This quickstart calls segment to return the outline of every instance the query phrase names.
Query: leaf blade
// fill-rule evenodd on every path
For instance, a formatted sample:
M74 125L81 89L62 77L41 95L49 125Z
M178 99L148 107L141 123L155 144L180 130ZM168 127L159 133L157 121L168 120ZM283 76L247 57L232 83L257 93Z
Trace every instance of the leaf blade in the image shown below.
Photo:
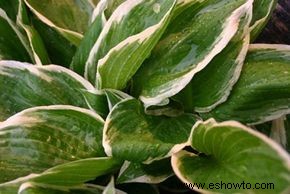
M177 117L155 116L146 115L140 102L135 99L127 99L115 105L106 120L103 135L103 146L105 149L107 155L116 157L125 160L136 162L149 163L153 161L168 157L173 153L183 148L186 142L192 126L195 123L195 119L193 115L187 114L181 115ZM139 138L141 134L143 138ZM144 150L148 150L145 153Z
M249 183L253 185L256 183L273 183L275 187L268 190L255 190L253 187L249 190L242 186L228 190L223 187L221 188L214 187L211 191L215 192L230 193L234 192L245 193L251 192L256 193L262 193L285 192L289 191L290 159L288 154L277 144L265 136L234 121L231 121L218 124L213 120L209 120L203 123L196 124L193 130L189 141L192 147L200 152L205 154L205 156L200 156L184 151L177 154L172 157L172 164L174 171L183 182L187 183L190 188L197 191L204 192L209 191L208 187L209 183L229 183L233 184L240 183ZM205 183L206 185L203 189L199 188L193 183ZM270 168L271 170L265 172L265 168Z
M1 90L0 101L0 107L1 111L0 116L0 120L4 120L16 113L25 109L37 106L63 104L72 105L87 108L89 108L81 90L94 90L94 87L88 82L75 73L63 67L54 65L44 66L34 66L30 64L13 61L0 61L0 86Z
M96 72L97 74L97 87L100 89L104 88L119 89L123 89L126 85L127 82L137 70L148 55L160 37L168 21L170 13L175 4L175 0L165 1L156 0L152 1L136 0L132 1L126 1L117 8L106 24L91 52L86 64L85 77L93 83L96 81ZM143 23L138 17L142 14ZM106 77L110 74L115 75L108 78Z
M196 74L185 88L175 96L173 98L179 101L187 111L204 112L208 112L213 109L220 104L227 100L234 85L238 80L240 75L245 58L248 51L248 47L250 42L249 35L249 25L251 21L252 14L252 10L249 9L244 16L240 21L238 30L234 36L222 52L215 56L211 62L201 71Z
M0 124L1 153L1 163L0 172L1 170L0 182L6 182L33 173L39 173L47 169L56 165L83 158L98 156L104 156L104 151L101 144L103 126L104 122L100 116L91 111L71 106L55 105L57 106L39 107L28 109L17 114ZM62 143L59 137L63 137Z
M82 40L82 35L86 30L88 26L93 9L92 5L87 1L80 0L76 1L66 1L56 2L49 0L40 3L40 2L33 0L24 0L26 4L30 9L42 22L58 31L62 35L75 45L79 45L81 38ZM73 17L73 19L70 18Z
M220 121L229 120L235 120L249 124L256 124L261 123L278 118L285 114L289 113L289 74L290 68L289 64L290 48L289 46L277 45L258 44L251 46L250 51L248 55L240 78L233 90L227 101L217 107L212 111L208 113L204 113L202 116L206 118L212 117Z
M152 53L151 57L146 62L137 73L135 77L133 91L143 101L146 106L156 105L161 103L169 97L173 96L185 87L196 73L200 71L220 52L221 52L235 34L238 28L238 22L245 12L252 8L252 0L248 1L198 1L190 5L187 9L176 16L169 26L167 31ZM223 21L224 25L217 26L218 21L215 20ZM207 23L206 27L203 23ZM204 35L208 36L205 39Z

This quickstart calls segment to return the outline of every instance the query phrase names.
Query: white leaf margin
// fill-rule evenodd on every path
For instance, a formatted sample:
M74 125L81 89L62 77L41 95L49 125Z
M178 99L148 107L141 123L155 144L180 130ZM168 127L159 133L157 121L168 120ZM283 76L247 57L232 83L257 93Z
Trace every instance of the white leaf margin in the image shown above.
M10 60L1 60L0 63L0 75L4 74L8 76L6 72L3 72L3 69L6 68L25 70L27 70L32 74L37 76L46 81L50 82L53 78L38 70L43 70L52 72L61 73L68 75L73 78L77 81L82 85L83 85L85 89L93 91L95 90L94 86L92 84L76 73L66 68L61 66L55 65L35 66L29 63L21 62ZM12 74L9 76L13 76Z
M132 100L132 98L127 98L117 103L112 109L108 115L104 125L103 134L102 144L104 149L107 156L112 157L113 155L112 151L111 142L106 134L109 128L108 125L110 124L111 120L109 119L111 116L113 111L117 108L120 103L123 103L127 101ZM181 150L185 147L189 145L188 140L184 142L179 144L175 144L169 151L169 152L162 156L156 157L157 158L152 158L150 157L146 160L141 163L145 164L149 164L155 161L170 157L171 156L175 153Z
M188 146L191 146L192 139L194 130L200 125L207 125L209 126L207 130L211 130L211 128L218 127L232 127L239 128L256 137L260 139L267 144L283 159L285 163L284 164L286 168L290 171L290 156L281 146L271 139L267 137L267 136L248 127L247 127L236 121L227 121L220 123L218 123L212 118L205 121L198 121L193 127L187 143L188 143ZM194 156L198 157L197 155L183 150L181 150L181 151L174 153L171 158L171 165L175 174L182 182L188 184L186 185L190 185L191 183L179 170L178 168L179 164L179 158L184 155ZM207 190L199 189L196 187L191 188L191 189L198 192L207 193L214 193Z
M192 70L181 77L164 84L165 85L171 84L171 87L169 89L162 91L162 93L152 97L140 95L139 98L145 105L147 107L154 105L158 105L166 99L176 94L184 88L190 81L194 75L206 67L209 62L219 53L223 50L238 30L239 23L240 19L248 10L252 10L253 4L252 6L253 0L247 0L245 4L236 9L227 19L223 26L224 29L216 39L212 46L213 48L209 54L200 62Z
M79 42L83 37L84 36L80 33L70 30L63 28L60 27L56 25L50 20L46 17L33 8L27 0L24 0L25 3L34 14L43 22L47 25L53 28L59 32L61 34L75 45L78 45L79 43ZM88 2L92 7L93 8L92 4L88 1ZM70 36L75 37L74 39L70 38ZM76 41L75 38L79 40L79 41Z

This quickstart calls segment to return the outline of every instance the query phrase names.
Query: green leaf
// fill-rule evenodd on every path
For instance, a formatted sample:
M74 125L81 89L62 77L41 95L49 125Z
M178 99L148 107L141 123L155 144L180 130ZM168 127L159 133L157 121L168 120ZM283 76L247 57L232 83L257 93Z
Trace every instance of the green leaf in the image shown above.
M46 25L39 20L35 17L32 16L31 19L33 25L41 37L43 41L48 54L50 57L52 64L57 64L65 67L69 67L76 50L76 46L72 44L55 30L52 28Z
M18 6L19 0L0 0L0 8L4 10L7 14L9 18L15 22L16 22L16 18L18 11Z
M112 158L106 157L108 158L103 158L90 158L67 163L51 168L40 174L34 174L11 181L6 183L0 184L0 194L15 193L19 190L25 190L30 185L25 183L29 182L33 182L34 186L36 184L43 187L53 189L51 188L55 188L58 192L65 190L72 190L73 193L79 193L78 189L84 189L88 191L99 190L100 192L104 190L104 188L100 186L92 185L87 184L80 187L84 182L94 179L99 176L105 174L113 172L120 167L121 163L117 160ZM117 193L122 193L121 191L117 190ZM81 170L82 174L79 174Z
M218 124L213 120L209 120L206 122L198 122L194 127L189 141L192 147L201 154L197 155L184 151L174 154L171 161L175 174L192 189L203 193L207 192L226 193L284 193L288 193L290 188L290 157L280 146L262 134L233 121L226 122ZM263 187L269 185L273 189L253 189L256 183L263 184ZM205 184L204 188L197 188L195 184ZM225 189L225 186L231 184L231 189ZM247 189L250 185L252 188ZM224 186L220 185L224 182ZM236 188L232 185L235 184Z
M122 101L126 99L130 99L134 98L129 95L121 91L116 90L112 89L106 89L104 90L103 90L106 95L107 99L108 105L109 110L111 111L115 105Z
M101 188L89 185L89 186L69 187L56 187L48 185L41 184L37 184L32 182L28 182L23 184L22 184L18 192L16 193L21 194L80 194L78 193L85 194L102 194L102 190Z
M145 62L137 73L133 82L133 89L134 95L138 96L147 106L159 104L168 98L176 94L186 86L197 72L201 71L215 56L223 50L238 30L239 22L252 8L252 0L214 0L204 1L195 1L181 11L179 15L175 16L168 27L165 33L153 51L149 59Z
M187 140L192 126L195 122L193 115L185 114L177 117L155 116L146 115L142 105L137 99L127 99L114 106L106 120L103 136L103 145L107 154L107 155L116 157L121 159L139 163L141 162L145 163L149 163L153 161L168 157L173 153L183 148L184 144Z
M173 173L171 166L169 157L161 160L155 161L150 164L146 164L136 163L125 162L123 166L120 171L117 181L118 184L123 183L137 182L144 183L149 183L154 184L162 182L174 174Z
M249 52L239 80L232 90L231 94L226 102L216 107L211 113L201 115L206 118L212 117L220 121L231 120L236 120L243 123L252 124L262 123L268 121L281 117L281 116L290 112L290 53L290 47L281 45L267 45L261 44L259 45L252 45Z
M251 24L251 42L253 42L263 29L267 23L271 16L271 15L277 4L278 0L254 0L253 5L253 16Z
M94 12L94 20L92 24L90 26L88 30L85 34L74 56L70 65L70 68L74 71L81 75L83 75L85 70L85 65L88 58L91 50L98 38L104 25L105 25L106 20L104 17L104 11L106 7L107 3L107 0L103 0L105 1L101 1L95 9Z
M130 1L126 1L118 7L105 25L97 41L91 51L86 64L85 76L91 83L95 83L96 80L98 89L106 88L119 89L124 89L127 83L136 72L144 60L146 59L164 31L169 21L170 14L175 4L175 0L169 0L165 1L161 0L154 0L150 1L142 0L134 0ZM140 21L142 15L142 22Z
M41 1L35 0L24 0L26 4L30 9L42 22L58 31L59 33L75 45L79 45L82 38L90 23L90 18L93 10L93 6L86 0L74 0L76 1L66 0L59 1L53 0L45 0Z
M112 173L119 169L122 163L118 160L114 158L107 157L99 158L89 158L59 165L49 169L32 179L32 181L45 184L61 186L71 186L78 185L85 182L93 180L97 177L107 174Z
M222 52L215 56L211 62L201 71L196 74L191 81L182 91L177 94L174 98L181 103L186 110L192 112L207 112L211 110L223 102L227 99L233 86L237 81L240 75L243 64L248 50L249 42L249 25L251 21L252 10L250 8L243 18L239 21L239 28L236 34Z
M145 110L146 114L158 116L164 115L165 116L173 117L178 116L182 114L184 114L184 110L181 104L180 103L173 100L169 101L166 105L159 105L147 107L146 108Z
M26 62L31 62L32 55L30 50L27 46L28 41L25 38L21 33L14 22L10 19L8 17L4 10L0 9L0 38L1 36L0 43L0 60L16 60Z
M48 55L43 42L40 36L33 26L31 26L31 23L29 18L27 12L26 8L22 0L20 0L19 3L19 10L17 18L17 23L24 29L29 40L30 46L31 47L33 52L34 60L38 65L46 64L50 64L51 63Z
M6 182L33 173L39 173L54 166L76 160L91 157L104 156L104 151L101 143L103 126L104 122L100 116L89 110L71 106L57 105L56 106L38 107L28 109L13 116L4 122L0 123L0 147L1 153L0 164L0 183ZM63 181L61 178L53 181ZM53 176L50 170L49 176ZM67 179L68 182L73 180ZM67 174L61 174L64 176Z
M81 90L94 90L94 88L91 84L75 73L60 66L51 65L45 66L34 66L30 64L11 61L0 61L0 92L1 90L0 99L0 121L4 120L16 113L25 109L37 106L61 104L64 105L72 105L87 108L89 108Z
M82 91L87 103L91 110L93 110L97 113L103 118L105 119L107 116L109 112L116 104L125 99L133 98L127 94L117 90L110 89L106 89L104 90L94 90L90 91L86 90Z
M83 90L82 92L85 99L89 108L94 111L98 114L103 118L105 119L107 116L109 112L109 107L107 99L105 92L97 90L98 91L92 90L93 91Z

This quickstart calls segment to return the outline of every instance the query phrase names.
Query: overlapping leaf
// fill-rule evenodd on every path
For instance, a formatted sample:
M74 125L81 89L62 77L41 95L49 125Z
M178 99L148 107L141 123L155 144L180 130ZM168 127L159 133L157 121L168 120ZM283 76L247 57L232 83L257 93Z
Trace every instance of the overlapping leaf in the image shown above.
M265 45L252 45L244 66L241 76L239 80L233 89L227 101L219 106L208 114L202 115L207 118L212 117L220 121L229 120L235 120L250 124L262 123L268 121L278 118L281 116L290 112L289 108L290 104L290 47L281 45Z
M197 155L184 151L180 152L172 157L172 164L175 174L184 182L188 184L191 188L200 192L204 192L209 191L219 193L288 193L290 189L290 157L280 146L265 136L236 122L226 122L218 124L212 119L204 123L198 123L194 128L190 138L189 142L193 148L203 154ZM263 188L268 185L268 189L255 189L256 183L263 184ZM231 189L226 189L226 186L221 186L222 183L226 184L231 183ZM197 188L197 183L205 184L204 188Z
M222 51L234 35L238 29L239 22L252 7L252 0L212 0L208 1L195 1L182 11L172 20L170 25L158 44L153 51L151 56L145 63L138 72L133 83L134 85L134 93L139 96L146 106L159 104L169 97L175 95L187 85L195 74L204 68L218 53Z
M118 160L113 158L105 157L101 157L97 158L90 158L79 160L72 162L56 166L47 170L39 175L32 179L32 181L39 183L54 185L61 186L73 186L78 185L85 182L93 180L97 177L107 174L115 172L119 168L122 163Z
M41 184L37 184L32 182L29 182L22 184L18 192L16 193L21 194L75 194L79 193L86 194L102 194L103 189L99 188L101 187L90 186L92 185L87 186L69 187L54 187Z
M278 0L254 0L253 5L253 16L251 24L251 41L253 42L255 39L260 33L264 27L267 23L270 17L272 12L276 6Z
M174 98L178 100L182 104L186 110L190 111L205 112L211 110L219 104L225 101L229 95L231 90L233 86L237 81L240 75L241 70L248 50L249 42L249 26L251 19L252 14L252 10L249 9L239 23L239 28L236 34L222 52L215 56L211 62L201 71L196 74L188 85L179 93Z
M102 157L98 158L89 158L66 163L51 168L47 170L40 174L34 174L14 180L13 181L0 184L0 194L15 193L19 190L19 192L31 186L30 185L29 182L33 182L33 183L46 188L49 190L53 188L60 192L64 190L79 190L77 189L87 190L96 189L100 191L104 191L104 188L99 186L93 185L85 185L81 187L79 186L88 181L93 180L97 177L105 174L112 173L118 169L121 165L120 161L112 158L106 157Z
M81 90L94 90L94 87L88 82L73 72L62 67L53 65L36 67L30 64L11 61L0 61L0 88L1 92L0 97L0 121L4 120L16 113L30 107L46 105L54 105L56 104L71 105L88 108L88 106Z
M45 64L50 64L50 60L46 50L43 42L40 36L33 26L31 26L31 23L28 16L26 8L22 0L20 0L19 3L19 11L17 15L17 22L25 31L29 41L31 49L32 49L33 53L34 60L36 64L40 65Z
M88 90L83 91L84 98L85 98L87 103L91 110L93 110L105 119L110 111L116 104L125 99L133 98L127 94L117 90L109 89L105 89L107 90L87 91Z
M105 12L106 18L109 18L117 8L119 6L124 2L127 0L107 0L108 2L108 4Z
M89 54L92 48L97 40L106 21L106 18L104 18L104 11L106 8L108 3L107 0L105 0L100 2L94 10L93 21L88 30L85 34L79 46L78 47L70 65L70 68L74 71L81 75L83 75L85 70L85 64L89 56Z
M141 162L148 163L158 159L169 157L174 152L182 149L187 141L192 126L195 122L195 119L192 115L188 114L181 115L177 117L155 116L146 115L142 105L137 99L127 99L115 105L106 120L103 138L103 145L108 156L112 156L111 155L121 159L136 162Z
M89 1L83 0L78 0L74 1L68 0L64 0L60 1L56 0L47 0L43 1L31 0L24 0L26 4L30 9L42 22L58 31L62 35L75 45L79 44L83 35L82 35L87 29L90 23L91 16L93 11L93 5L90 4Z
M0 143L1 155L0 160L1 164L0 171L0 182L6 182L31 173L39 173L53 166L75 160L89 157L104 156L104 152L101 144L103 124L103 120L96 114L88 110L70 106L59 106L38 107L26 110L8 119L0 124ZM74 180L65 180L69 182ZM63 176L67 175L64 172Z
M169 177L173 175L173 172L170 164L170 160L171 159L168 158L156 161L155 161L150 164L146 164L136 163L125 162L123 166L120 171L117 181L119 184L122 183L138 182L143 183L147 183L156 184L162 182L168 178Z
M92 91L85 90L82 92L85 99L90 109L94 111L98 114L103 118L105 119L107 116L109 112L109 110L107 98L104 92L102 91L96 91L94 90Z
M16 60L26 62L31 62L32 59L32 55L27 43L29 43L28 42L16 26L16 24L10 19L8 17L4 10L0 9L0 38L1 36L0 43L0 60Z
M129 95L123 92L116 90L111 89L107 89L105 90L104 91L104 92L106 96L108 104L109 110L111 111L115 105L122 101L126 99L130 99L134 98Z
M33 26L37 31L42 39L48 54L52 63L55 64L66 67L69 67L71 63L73 57L76 51L76 46L66 39L61 35L54 29L52 27L48 26L42 22L34 16L32 16L31 19Z
M90 53L86 66L85 76L94 84L96 80L96 72L97 74L97 88L102 88L123 89L126 85L127 81L133 76L143 62L148 56L164 30L168 23L171 11L172 11L175 4L175 0L170 0L166 1L160 0L147 1L143 0L134 0L130 1L127 1L120 5L114 12L106 24L98 39ZM142 15L142 21L138 16Z

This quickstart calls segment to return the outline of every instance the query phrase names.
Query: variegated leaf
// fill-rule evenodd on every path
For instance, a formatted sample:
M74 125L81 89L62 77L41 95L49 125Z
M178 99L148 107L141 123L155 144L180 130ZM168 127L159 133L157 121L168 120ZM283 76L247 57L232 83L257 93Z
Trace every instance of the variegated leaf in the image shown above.
M140 96L140 98L147 106L165 103L167 98L173 96L183 89L188 84L195 74L205 68L210 61L219 53L223 50L238 30L240 20L252 9L252 0L214 0L204 1L195 1L188 6L182 6L182 11L175 13L175 17L171 22L162 38L153 51L149 59L145 62L137 73L133 82L133 91L136 96Z
M173 173L170 163L170 159L166 158L161 160L155 161L150 164L146 164L136 163L125 162L120 171L117 181L119 184L136 182L143 183L157 184L162 182L174 174Z
M57 165L80 159L100 156L104 156L104 151L101 143L104 121L100 116L89 110L71 106L57 105L56 106L38 107L28 109L13 116L4 122L0 123L0 145L1 155L0 160L1 164L0 169L0 181L1 183L34 173L40 173L47 169ZM53 181L59 181L62 179L53 179ZM47 174L53 176L52 172ZM73 180L65 180L69 182ZM64 172L63 176L67 175Z
M227 101L217 107L211 112L201 115L206 118L212 117L220 121L231 120L236 120L243 123L252 124L262 123L268 121L281 117L281 116L290 112L290 46L276 45L259 44L257 45L251 45L240 79L234 87Z
M18 194L75 194L79 193L84 194L102 194L103 190L102 188L96 186L88 185L81 186L75 187L59 187L42 184L39 184L31 182L27 182L22 184L17 193Z
M249 41L249 25L251 21L252 14L252 10L249 9L244 16L240 21L238 31L223 51L213 58L213 60L201 71L196 74L191 81L182 91L177 94L174 98L180 102L187 111L203 112L207 112L211 110L226 100L230 94L233 86L237 81L240 75L245 58L248 51Z
M108 157L100 157L96 158L88 158L75 161L59 165L51 168L38 175L31 180L38 183L53 185L60 186L74 186L79 185L86 182L94 180L95 178L106 174L115 173L120 167L122 163L120 160L114 158Z
M89 108L81 90L94 90L94 88L91 84L75 73L60 66L51 65L45 66L34 66L30 64L11 61L0 61L0 121L4 120L16 113L25 109L36 106L51 105L72 105L87 108Z
M119 6L124 2L127 0L106 0L108 3L107 7L105 12L106 18L110 18L110 17L117 8Z
M134 98L129 95L123 92L117 90L111 89L105 89L107 90L103 90L107 98L108 107L110 111L112 110L115 105L124 100L129 99L130 99Z
M106 22L106 19L104 15L104 10L106 9L108 0L102 0L97 6L94 11L93 21L88 30L84 35L83 39L78 47L70 65L70 68L74 71L81 75L83 75L85 70L85 65L88 58L91 50L98 38Z
M83 90L82 92L85 99L89 108L94 111L98 114L103 118L105 119L106 118L108 114L110 109L109 110L107 98L105 93L103 91L99 91L91 90L92 91L87 90Z
M143 62L148 56L162 34L169 21L171 11L172 11L175 4L175 0L154 0L150 1L140 0L133 0L131 1L127 1L120 5L114 12L106 24L97 41L91 51L86 66L85 76L90 82L95 83L97 77L97 87L100 89L104 88L123 89L128 81L135 73Z
M92 189L96 189L100 191L104 191L104 187L93 185L82 185L86 182L94 179L99 176L110 173L115 172L120 165L120 161L112 158L106 157L102 157L100 158L89 158L66 163L51 168L47 170L40 174L32 174L28 176L24 177L8 182L0 184L0 194L17 193L18 189L18 193L23 191L30 187L29 182L35 185L42 186L47 189L55 189L60 192L64 190L77 190L82 188L91 190ZM117 190L117 193L122 193L122 192ZM79 172L83 172L80 174Z
M46 50L43 42L40 36L33 26L32 26L28 16L26 8L23 2L23 0L19 0L19 8L17 18L17 22L25 31L29 41L31 49L32 49L33 53L34 60L36 64L40 65L45 64L50 64L50 60Z
M188 187L196 191L204 193L210 192L217 193L289 193L290 189L290 157L280 146L273 141L262 134L233 121L225 122L219 124L212 120L205 122L198 122L193 128L189 141L191 147L200 153L198 155L185 151L174 154L171 161L174 172Z
M253 16L251 24L251 42L253 42L263 29L267 23L271 16L272 11L273 11L277 4L278 0L254 0L253 5Z
M195 117L190 114L184 114L176 117L154 116L146 115L142 105L137 99L127 99L120 102L114 106L107 118L106 121L103 134L103 145L107 154L107 155L116 157L121 159L139 163L141 162L145 163L149 163L153 161L171 156L171 154L183 148L184 144L187 140L192 126L195 122Z
M79 44L82 38L90 23L90 19L93 11L93 6L86 0L60 0L62 1L56 0L44 0L40 1L36 0L24 0L26 4L30 9L42 22L58 31L62 35L75 45Z

